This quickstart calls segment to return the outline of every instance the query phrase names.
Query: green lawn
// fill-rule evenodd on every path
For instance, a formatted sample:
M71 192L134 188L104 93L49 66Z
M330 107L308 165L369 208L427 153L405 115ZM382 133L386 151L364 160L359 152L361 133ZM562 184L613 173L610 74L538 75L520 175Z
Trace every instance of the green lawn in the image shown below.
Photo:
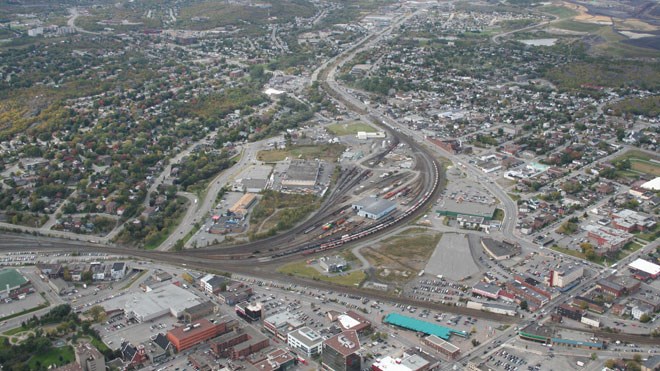
M656 224L656 225L653 230L646 232L642 233L640 232L634 234L640 239L651 242L658 238L658 233L660 233L660 225Z
M355 271L341 275L326 276L322 274L316 269L304 262L298 262L290 263L279 268L278 270L280 273L318 280L333 283L344 286L357 286L366 278L366 274L362 271Z
M325 128L329 131L334 135L341 136L353 134L357 134L359 132L376 132L377 130L371 126L365 123L359 122L352 122L354 123L342 124L337 123L329 125Z
M502 221L504 218L504 211L501 209L496 209L494 213L493 219L495 220Z
M4 335L11 336L16 335L19 333L26 331L22 326L21 326L14 328L7 331L3 333Z
M32 370L41 368L40 366L47 368L51 365L56 364L54 365L61 366L73 362L75 357L73 348L70 346L59 348L53 348L48 352L32 356L28 363L28 369Z

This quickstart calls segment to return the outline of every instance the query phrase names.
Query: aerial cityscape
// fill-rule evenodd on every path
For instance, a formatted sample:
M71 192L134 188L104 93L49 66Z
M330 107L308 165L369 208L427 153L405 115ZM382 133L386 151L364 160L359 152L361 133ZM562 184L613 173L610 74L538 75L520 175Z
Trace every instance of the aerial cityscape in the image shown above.
M660 371L660 3L655 0L5 0L0 4L0 370L101 371L105 370L246 371L512 371L621 370Z

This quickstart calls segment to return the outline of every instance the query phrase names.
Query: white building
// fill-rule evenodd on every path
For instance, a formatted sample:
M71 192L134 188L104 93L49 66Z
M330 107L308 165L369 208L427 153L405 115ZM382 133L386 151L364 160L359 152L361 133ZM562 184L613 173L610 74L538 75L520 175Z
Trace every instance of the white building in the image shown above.
M302 328L289 332L287 338L287 344L291 347L300 351L308 357L321 353L323 339L319 333L308 327L302 327Z
M581 265L569 265L565 266L561 266L550 270L550 279L549 285L553 287L558 287L562 288L567 286L579 279L583 276L584 272L584 267Z
M122 262L117 262L112 265L111 274L111 276L113 280L120 280L124 278L127 270L127 266L126 263Z
M584 314L581 318L581 323L585 324L589 326L596 327L596 328L600 327L600 320L596 318L589 317L585 315Z

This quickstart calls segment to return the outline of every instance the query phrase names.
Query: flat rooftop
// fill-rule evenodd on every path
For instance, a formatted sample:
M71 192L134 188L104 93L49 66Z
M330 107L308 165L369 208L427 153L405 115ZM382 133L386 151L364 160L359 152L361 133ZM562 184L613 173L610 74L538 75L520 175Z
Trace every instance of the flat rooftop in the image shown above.
M424 321L411 317L406 316L396 313L390 313L385 317L384 322L411 330L424 333L428 335L434 335L448 341L452 334L456 334L465 337L468 335L465 331L461 331L438 325L437 324Z
M24 277L15 269L2 269L0 272L0 290L6 290L6 288L13 289L19 287L29 281Z

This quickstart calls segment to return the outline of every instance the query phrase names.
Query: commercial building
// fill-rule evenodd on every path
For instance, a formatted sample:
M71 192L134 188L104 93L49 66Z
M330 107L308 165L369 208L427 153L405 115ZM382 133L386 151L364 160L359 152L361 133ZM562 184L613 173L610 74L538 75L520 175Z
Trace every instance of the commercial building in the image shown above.
M206 316L210 315L217 312L219 308L216 304L211 301L206 301L186 309L183 312L183 317L186 323L191 323Z
M446 216L454 218L458 217L460 215L465 215L477 217L482 217L488 221L492 220L496 209L494 204L479 203L461 200L462 199L456 200L447 198L442 200L438 210L436 212L441 216Z
M297 315L287 311L270 316L264 319L263 324L264 328L268 331L272 333L285 342L287 339L287 334L291 331L295 330L304 326L304 322L299 319Z
M578 307L571 306L567 304L561 304L557 309L557 313L564 317L577 321L580 321L584 312L583 310Z
M338 322L340 328L344 331L349 330L356 331L359 336L365 335L371 332L371 323L368 319L353 311L349 309L349 311L343 314L339 314L336 318Z
M235 214L245 215L247 213L247 209L252 206L257 199L256 194L252 193L246 193L231 207L228 210L230 213Z
M324 341L322 346L321 365L321 370L334 371L361 371L361 357L358 353L361 347L356 331L344 331Z
M48 285L50 286L53 291L59 295L63 295L73 290L73 286L72 286L61 278L54 278L56 279L51 279L48 281Z
M277 349L267 354L265 359L257 362L253 365L257 370L264 371L285 371L292 368L296 365L296 360L290 353L283 349Z
M223 321L215 324L206 319L202 319L189 325L178 327L167 332L167 338L177 350L179 352L192 347L204 341L215 337L228 331L227 326L229 322Z
M583 228L588 232L587 234L588 240L599 248L595 251L598 255L602 255L608 252L613 252L617 251L634 239L633 235L627 232L618 229L597 225L588 225Z
M501 290L499 286L488 284L481 281L475 284L471 290L472 294L475 295L497 300L499 296Z
M644 273L648 275L652 279L657 279L660 275L660 265L655 264L643 259L639 258L634 261L628 265L633 271L639 271Z
M184 311L201 303L203 300L191 292L176 285L169 283L165 283L160 286L156 287L145 293L137 293L126 295L125 300L124 311L127 318L133 318L140 322L149 321L168 314L178 318L184 314Z
M364 217L371 219L377 220L385 216L390 213L396 209L396 203L388 200L375 197L366 197L352 204L352 209L357 211L358 215Z
M600 326L600 319L599 319L587 314L584 314L581 318L580 322L587 325L592 327L599 328Z
M210 346L214 354L218 357L234 359L238 359L242 357L246 357L263 349L269 346L269 342L268 338L253 328L249 327L237 327L232 330L212 340Z
M645 315L651 315L653 312L654 307L650 305L645 303L640 303L634 306L633 306L631 310L631 314L634 319L639 320Z
M655 227L656 223L654 216L648 214L626 209L616 211L611 213L612 223L613 227L630 233L637 231L646 231L651 230Z
M581 278L584 274L584 267L581 265L561 265L556 267L551 268L549 278L549 286L554 287L558 287L562 288L566 287L570 285Z
M506 241L499 241L489 238L482 238L481 241L482 246L485 252L495 260L504 260L509 259L516 255L520 254L520 245Z
M240 302L246 301L252 296L253 292L252 287L242 282L236 281L228 281L227 283L221 286L221 290L217 294L218 298L220 302L229 305L234 305Z
M83 371L105 371L105 360L104 355L100 353L96 347L89 343L79 343L74 349L76 363L80 365Z
M292 160L284 176L282 183L283 187L295 186L296 187L313 187L317 183L320 171L320 162L316 161Z
M385 317L384 322L393 325L429 335L434 335L447 341L454 334L464 337L468 336L468 332L456 330L414 318L395 313L390 313Z
M210 294L216 294L220 292L227 284L228 280L226 277L219 276L211 274L204 276L200 281L200 287L205 291Z
M433 349L444 355L451 360L457 359L460 355L460 348L445 340L438 337L434 335L431 335L424 338L422 342Z
M2 269L0 272L0 300L9 297L11 293L29 284L29 281L23 276L15 269Z
M126 274L128 268L126 263L122 262L116 262L112 264L111 272L111 276L113 280L120 280L124 278Z
M373 364L371 368L372 371L424 371L431 370L438 366L438 361L420 352L415 352L408 350L401 357L397 358L387 356L381 359L377 359Z
M289 332L287 338L287 343L290 347L299 351L308 357L311 357L321 352L323 339L319 333L308 327L302 327L302 328Z
M660 355L653 355L643 362L641 367L641 371L655 371L660 370ZM658 189L660 189L660 185L659 183ZM656 180L660 179L660 177L659 176Z
M641 283L630 276L612 276L607 278L598 280L597 283L597 288L605 294L613 296L617 298L627 295L633 294L639 291L641 286Z
M605 349L605 344L602 342L584 341L568 339L561 337L557 337L552 329L552 328L546 326L534 324L530 324L518 332L519 337L522 339L536 342L546 344L568 347L595 350Z
M245 301L239 303L235 305L235 311L238 315L240 317L248 322L252 322L259 321L262 317L263 310L261 304L257 302L251 303Z

